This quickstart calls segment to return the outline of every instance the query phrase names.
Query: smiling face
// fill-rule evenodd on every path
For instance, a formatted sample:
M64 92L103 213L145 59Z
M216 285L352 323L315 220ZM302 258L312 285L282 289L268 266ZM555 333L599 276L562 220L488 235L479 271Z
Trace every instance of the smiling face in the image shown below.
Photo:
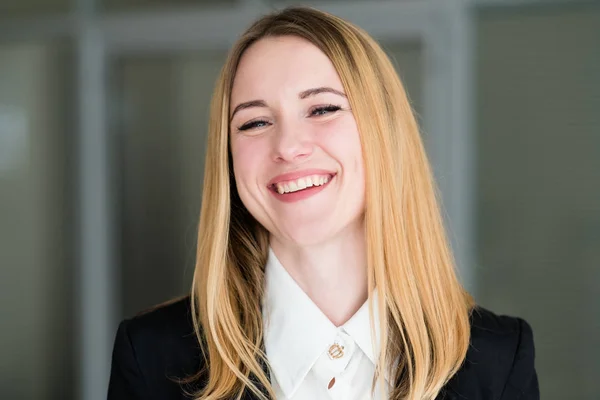
M239 196L248 210L271 234L271 239L303 246L326 242L351 229L362 229L365 184L360 140L357 126L338 74L328 57L309 41L293 36L263 38L249 47L241 58L233 84L230 107L230 142L234 173Z

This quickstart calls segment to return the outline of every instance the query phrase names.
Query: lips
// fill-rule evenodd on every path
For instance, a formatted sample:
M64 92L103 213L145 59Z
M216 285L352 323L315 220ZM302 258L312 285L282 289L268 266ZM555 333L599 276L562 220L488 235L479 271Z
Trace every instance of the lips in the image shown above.
M277 183L273 185L273 189L277 191L279 194L290 193L296 192L308 188L321 186L329 182L332 177L331 175L313 175L300 178L293 180L282 182Z
M328 187L336 177L335 173L319 171L317 174L313 170L307 175L305 171L299 175L296 173L292 180L292 175L280 176L274 179L268 188L270 193L279 201L290 204L305 200L316 195Z
M284 194L297 192L308 188L322 186L329 182L336 174L330 171L317 169L312 169L310 170L306 170L283 174L275 177L267 185L269 189L279 194Z

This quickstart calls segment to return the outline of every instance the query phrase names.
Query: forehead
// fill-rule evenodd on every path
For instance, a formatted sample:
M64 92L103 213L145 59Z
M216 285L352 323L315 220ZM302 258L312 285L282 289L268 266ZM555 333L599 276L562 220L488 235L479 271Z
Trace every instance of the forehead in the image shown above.
M269 37L261 39L249 47L242 56L235 75L232 91L232 100L236 99L245 100L245 96L266 97L275 92L293 91L295 93L312 87L328 86L343 90L339 77L333 65L327 56L318 48L307 40L294 36L283 36L279 37Z

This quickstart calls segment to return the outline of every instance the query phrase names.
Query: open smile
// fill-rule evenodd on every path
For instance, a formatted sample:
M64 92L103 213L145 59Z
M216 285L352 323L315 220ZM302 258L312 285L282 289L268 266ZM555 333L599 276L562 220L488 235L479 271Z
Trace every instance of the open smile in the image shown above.
M327 174L325 175L314 175L302 177L294 180L284 181L272 184L270 188L280 194L293 193L313 187L317 187L322 186L328 183L336 174Z
M336 174L334 173L314 173L309 175L305 175L300 177L287 177L287 179L279 179L270 183L268 187L271 193L280 200L286 202L293 202L305 199L312 196L321 191L335 178ZM284 175L282 178L286 178Z

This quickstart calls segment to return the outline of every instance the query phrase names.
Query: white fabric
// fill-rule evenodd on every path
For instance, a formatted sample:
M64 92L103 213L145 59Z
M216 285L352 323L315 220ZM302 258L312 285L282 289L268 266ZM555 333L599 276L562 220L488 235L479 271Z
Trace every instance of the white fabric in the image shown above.
M272 371L271 382L274 388L277 400L329 399L334 400L362 400L387 398L389 391L387 378L385 388L376 385L374 395L370 392L379 348L373 348L368 306L367 301L344 325L337 327L329 320L287 272L270 249L266 270L266 287L263 309L265 336L265 349ZM327 351L334 342L344 347L342 358L332 359ZM375 347L379 342L379 319L375 306L373 318L376 330ZM333 377L335 381L332 387L328 388ZM373 294L376 305L377 292Z

